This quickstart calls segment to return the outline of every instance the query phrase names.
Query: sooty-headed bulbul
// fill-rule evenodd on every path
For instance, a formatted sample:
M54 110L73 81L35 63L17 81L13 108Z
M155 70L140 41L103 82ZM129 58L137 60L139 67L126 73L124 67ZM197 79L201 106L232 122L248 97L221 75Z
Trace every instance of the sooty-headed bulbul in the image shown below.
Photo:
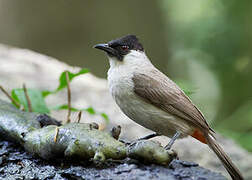
M234 180L242 180L243 178L240 172L232 162L231 160L216 141L214 136L215 132L211 129L200 110L196 107L185 93L170 79L153 65L147 56L141 43L140 43L135 35L129 35L113 40L105 44L98 44L93 47L104 51L107 53L110 65L110 69L108 71L108 77L109 89L112 96L117 104L123 112L126 115L137 123L159 134L172 138L166 148L169 149L177 138L182 138L189 135L203 143L208 145L216 154Z

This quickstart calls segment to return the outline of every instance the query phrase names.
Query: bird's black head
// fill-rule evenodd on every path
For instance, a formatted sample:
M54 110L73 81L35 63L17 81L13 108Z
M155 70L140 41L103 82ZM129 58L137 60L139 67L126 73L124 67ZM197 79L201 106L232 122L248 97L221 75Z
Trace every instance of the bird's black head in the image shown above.
M144 49L143 47L135 35L127 35L120 38L110 41L106 44L98 44L93 47L99 49L100 49L106 52L107 52L108 55L112 57L116 57L118 60L122 61L124 56L128 54L130 51L131 50L144 51Z

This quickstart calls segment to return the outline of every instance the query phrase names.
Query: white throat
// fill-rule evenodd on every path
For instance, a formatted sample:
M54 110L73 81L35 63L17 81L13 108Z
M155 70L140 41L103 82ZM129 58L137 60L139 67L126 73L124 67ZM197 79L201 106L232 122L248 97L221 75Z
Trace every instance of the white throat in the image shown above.
M122 61L117 60L115 57L109 57L108 55L110 65L110 69L116 68L120 66L126 66L130 69L135 68L133 67L140 66L150 64L151 64L150 60L148 58L145 53L145 52L135 50L131 50L127 55L125 55Z

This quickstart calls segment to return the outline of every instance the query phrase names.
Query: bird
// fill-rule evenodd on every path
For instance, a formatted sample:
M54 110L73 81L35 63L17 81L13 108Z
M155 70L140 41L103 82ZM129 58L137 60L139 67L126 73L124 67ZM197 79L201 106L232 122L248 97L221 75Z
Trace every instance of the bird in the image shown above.
M233 180L243 180L242 174L217 142L215 136L215 132L208 124L203 114L190 99L180 88L180 87L167 76L157 69L151 62L138 38L134 35L128 35L112 40L107 43L98 44L93 47L106 52L110 66L107 75L109 90L116 103L124 114L134 121L142 126L155 132L155 133L145 137L143 139L161 135L172 138L165 148L168 150L171 148L176 139L191 136L204 144L206 144L213 150L228 172Z

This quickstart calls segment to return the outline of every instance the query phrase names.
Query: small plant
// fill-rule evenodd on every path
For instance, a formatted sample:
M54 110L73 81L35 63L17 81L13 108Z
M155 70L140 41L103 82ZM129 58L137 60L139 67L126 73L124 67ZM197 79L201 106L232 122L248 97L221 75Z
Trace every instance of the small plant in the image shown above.
M23 88L19 88L11 90L11 95L9 95L9 98L11 98L12 102L17 108L21 108L25 111L30 111L34 112L50 114L51 109L52 110L68 110L76 112L85 111L92 115L100 115L105 121L107 124L109 121L108 115L102 112L98 112L92 107L83 108L77 109L79 108L72 107L70 102L71 100L69 84L74 78L80 76L89 72L89 70L87 69L81 69L78 73L74 73L67 71L62 72L59 78L59 84L57 88L55 90L51 91L46 90L42 91L35 89L26 89L25 84ZM63 104L59 105L59 104L53 107L48 107L45 100L47 96L55 94L67 87L68 87L68 96L70 96L68 100L68 104ZM2 91L4 91L2 87L1 86ZM4 94L7 94L6 90Z

